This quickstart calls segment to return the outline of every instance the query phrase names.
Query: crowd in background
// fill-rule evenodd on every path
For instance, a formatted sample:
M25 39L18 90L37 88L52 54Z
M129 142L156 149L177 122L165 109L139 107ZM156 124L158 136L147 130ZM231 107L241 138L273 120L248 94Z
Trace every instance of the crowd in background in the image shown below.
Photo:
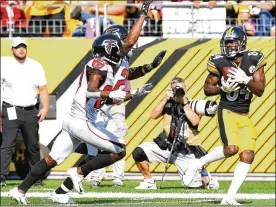
M88 36L92 37L95 36L96 20L96 11L100 15L98 21L100 24L100 29L103 30L104 24L108 25L115 24L124 24L129 30L139 16L142 0L134 0L116 1L112 0L92 1L67 1L63 0L53 1L41 1L36 0L32 1L20 0L13 1L1 0L1 36L5 37L9 36L9 24L12 24L13 32L13 36L25 36L40 37L44 36L59 37L69 36L77 37ZM224 1L226 4L227 25L235 26L238 25L245 30L249 36L275 36L275 1L264 0L248 1L239 0L237 1ZM162 36L162 3L165 1L155 1L148 14L148 19L141 34L143 36ZM170 2L182 4L193 2L194 9L200 8L203 2L208 2L207 7L211 9L220 1L200 0L202 1L178 0L171 0ZM107 12L107 22L104 21L104 13ZM105 11L104 4L108 4ZM97 3L98 9L95 8Z

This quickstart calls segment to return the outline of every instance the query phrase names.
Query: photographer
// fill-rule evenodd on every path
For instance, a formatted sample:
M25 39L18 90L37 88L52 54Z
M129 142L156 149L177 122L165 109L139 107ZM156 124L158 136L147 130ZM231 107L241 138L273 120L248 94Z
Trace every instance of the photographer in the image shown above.
M203 113L211 115L215 114L216 108L213 101L196 101L198 104L192 101L188 101L186 94L186 88L183 79L176 77L171 82L171 87L167 90L166 95L161 101L153 110L151 114L151 119L157 119L163 115L163 132L159 134L157 138L154 139L154 142L145 142L135 148L132 154L138 168L144 176L144 181L140 183L141 184L134 189L156 189L156 185L149 170L149 163L156 162L161 162L166 163L170 157L169 163L176 165L179 174L182 180L190 161L196 157L200 157L205 155L206 151L200 147L200 142L197 129L199 124L200 118L199 114L203 114ZM202 175L198 174L195 180L187 187L199 187L207 185L210 188L218 189L218 182L214 179L211 176L206 170L202 170ZM195 107L197 105L202 107L204 112L199 113ZM170 155L170 151L173 146L171 157ZM176 141L174 145L173 144L174 138ZM206 103L202 106L202 102ZM211 107L206 107L207 105Z

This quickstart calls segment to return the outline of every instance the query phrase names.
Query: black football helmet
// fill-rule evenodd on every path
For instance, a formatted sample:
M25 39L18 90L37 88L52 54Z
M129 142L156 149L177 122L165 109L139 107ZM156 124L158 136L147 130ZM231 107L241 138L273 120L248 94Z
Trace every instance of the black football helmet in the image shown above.
M246 34L243 30L238 27L229 27L223 34L223 35L220 41L221 52L228 58L233 58L237 56L241 56L245 52L247 43L247 38Z
M105 34L96 38L92 46L92 53L94 57L100 58L104 60L110 64L112 66L119 67L124 56L122 52L122 45L121 41L117 36L110 34Z
M125 40L129 32L127 28L121 25L112 25L106 29L103 33L104 34L111 34L115 35L120 39L123 41L124 41L124 38Z

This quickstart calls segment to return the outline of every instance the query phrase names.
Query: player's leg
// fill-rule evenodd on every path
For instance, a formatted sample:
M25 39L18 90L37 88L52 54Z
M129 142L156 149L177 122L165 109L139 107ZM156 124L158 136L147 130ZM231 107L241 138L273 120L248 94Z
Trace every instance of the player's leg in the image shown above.
M91 187L99 186L104 177L104 176L106 172L105 168L102 168L91 172L86 178L90 180L91 181L89 185ZM95 147L91 145L87 144L88 152L89 156L90 155L96 156L98 154L99 150ZM80 164L79 166L81 166Z
M223 146L216 147L210 151L207 155L204 156L199 159L192 160L190 165L185 174L185 178L184 179L185 185L189 185L192 181L198 170L202 168L205 165L212 162L223 159L227 157L230 157L238 153L239 149L238 145L237 147L238 141L238 126L237 128L235 113L225 109L218 109L217 116L216 114L218 129L219 127L220 136Z
M114 163L112 166L114 180L112 181L112 185L115 187L119 187L123 186L124 173L125 167L125 158L122 159ZM128 128L128 127L126 123L125 122L125 116L123 115L119 115L121 116L115 116L115 119L113 119L118 125L117 136L122 137L124 140L127 134Z
M73 181L74 187L79 193L83 193L82 184L83 177L86 177L91 171L99 169L110 165L121 159L125 156L126 152L125 150L125 146L122 142L122 140L113 133L103 126L101 125L94 125L90 122L82 120L75 121L73 120L70 124L72 125L70 133L77 136L81 141L85 142L94 146L102 151L98 154L91 160L82 166L75 169L73 168L68 171L69 175ZM73 128L77 124L78 128ZM117 126L112 123L114 128Z
M72 136L66 131L63 130L61 134L55 141L50 153L45 158L41 160L36 164L33 167L27 176L24 180L19 186L15 188L10 191L10 196L15 199L20 203L24 204L24 200L25 194L31 187L35 182L36 184L37 180L42 179L45 174L51 169L57 165L61 164L64 160L66 158L73 152L75 148L79 145L80 141L76 139Z
M238 121L238 125L240 126L239 133L239 144L240 160L236 167L234 171L234 176L231 184L228 190L227 194L222 201L222 204L228 204L235 205L239 204L235 201L235 197L236 195L238 190L244 181L248 173L250 166L254 159L254 152L256 143L257 135L256 129L251 121L248 116L235 114L236 118Z
M142 189L140 190L149 189L157 189L156 184L152 177L149 167L149 163L156 162L166 162L169 156L170 151L160 149L158 145L154 142L147 142L143 143L137 147L135 149L132 154L138 168L143 175L144 177L144 181L140 183L141 184L134 189Z

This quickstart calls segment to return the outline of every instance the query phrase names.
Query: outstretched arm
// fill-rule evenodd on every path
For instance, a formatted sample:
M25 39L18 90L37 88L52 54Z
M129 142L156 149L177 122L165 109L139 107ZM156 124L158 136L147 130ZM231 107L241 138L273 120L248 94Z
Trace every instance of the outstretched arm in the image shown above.
M166 53L166 51L161 51L154 59L152 63L143 65L144 66L132 67L134 68L129 68L128 80L133 80L139 78L143 76L147 73L148 73L159 66L161 63Z
M125 43L123 47L124 53L127 54L132 48L136 43L140 35L143 25L145 19L147 15L149 8L149 7L153 0L144 0L142 7L141 12L140 18L138 20L132 28L129 33L126 39Z

